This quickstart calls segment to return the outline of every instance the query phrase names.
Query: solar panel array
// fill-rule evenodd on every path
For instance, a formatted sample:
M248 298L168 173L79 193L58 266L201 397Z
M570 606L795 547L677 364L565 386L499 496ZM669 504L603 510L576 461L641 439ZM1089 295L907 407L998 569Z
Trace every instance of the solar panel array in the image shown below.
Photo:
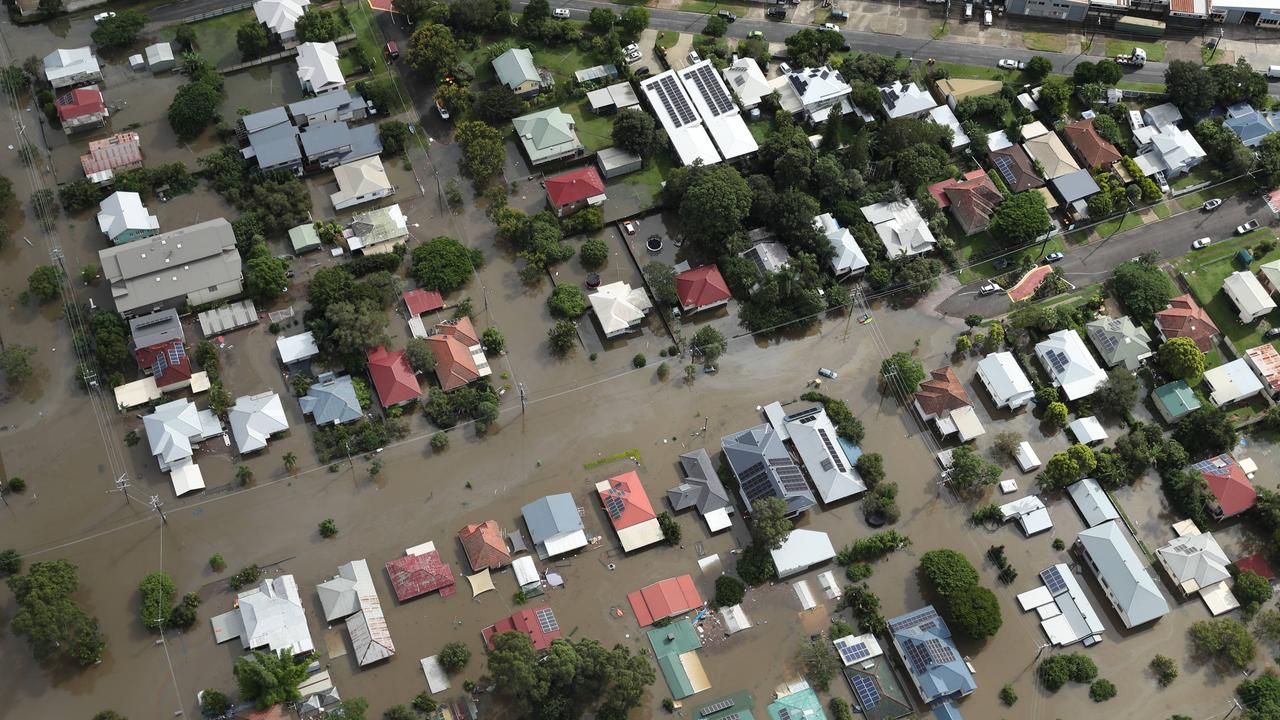
M680 127L695 122L697 117L688 101L679 88L674 76L668 75L655 79L648 87L654 91L675 126Z
M952 649L940 640L931 638L924 643L929 656L934 664L940 664L955 661L955 655Z
M1069 360L1065 354L1056 349L1048 349L1045 354L1055 374L1059 374L1063 372L1069 364Z
M180 342L176 342L167 351L169 361L171 365L175 365L181 362L182 359L186 357L184 345Z
M543 633L551 633L559 630L559 626L551 608L541 608L535 611L536 618Z
M743 491L751 501L772 495L772 487L768 480L766 466L762 463L757 463L745 471L740 478L740 483Z
M699 715L705 717L732 707L735 705L735 701L731 698L716 702L701 709Z
M734 713L729 715L728 715L720 720L740 720L742 714L738 713Z
M723 86L717 80L713 67L709 64L701 64L685 74L687 78L691 78L708 106L715 115L719 116L732 111L736 112L736 107Z
M166 360L166 356L163 352L156 355L152 367L152 375L159 377L169 365Z
M927 670L932 663L926 648L923 643L912 641L905 642L905 647L907 658L916 673L921 673Z
M857 695L864 712L873 709L878 706L881 699L881 694L875 683L870 677L863 675L856 675L851 678L851 683Z
M870 650L865 642L850 642L837 645L842 661L846 664L851 664L870 656Z
M1116 335L1108 333L1106 329L1098 328L1091 328L1091 334L1092 338L1095 342L1102 346L1104 352L1111 352L1119 345L1119 339ZM1107 329L1118 329L1114 327Z
M832 460L840 472L846 472L846 468L840 455L836 451L834 445L825 428L817 428L817 432L821 438Z
M1013 159L1006 155L993 155L991 159L1007 184L1014 185L1016 177L1013 171L1014 162Z
M927 608L917 612L900 618L890 623L890 628L892 632L897 632L904 629L918 626L922 626L927 622L938 619L936 611L931 608Z
M803 492L808 490L808 486L800 469L788 458L772 458L768 460L769 464L774 470L783 489L788 492Z
M1060 573L1058 568L1055 566L1043 570L1040 574L1041 579L1052 595L1056 596L1066 591L1067 589L1065 582Z
M778 710L778 714L779 720L791 720L791 714L789 709L785 707L779 707Z
M603 502L605 508L611 519L616 520L622 517L625 511L625 502L620 498L613 495L604 495Z

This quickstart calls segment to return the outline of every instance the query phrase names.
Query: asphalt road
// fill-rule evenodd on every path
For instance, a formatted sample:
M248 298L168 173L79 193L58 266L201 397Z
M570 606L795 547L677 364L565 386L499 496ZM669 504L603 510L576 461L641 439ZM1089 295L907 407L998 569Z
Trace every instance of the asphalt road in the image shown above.
M1257 219L1264 225L1271 223L1272 215L1261 196L1253 195L1226 198L1222 206L1212 212L1193 210L1117 234L1089 245L1067 250L1066 257L1056 265L1070 283L1080 287L1106 280L1117 265L1147 252L1156 251L1165 262L1191 252L1191 242L1202 237L1220 240L1233 237L1235 227L1251 219ZM993 318L1010 311L1011 303L1004 293L983 297L976 293L983 280L962 287L938 306L938 312L954 317L962 317L971 313Z

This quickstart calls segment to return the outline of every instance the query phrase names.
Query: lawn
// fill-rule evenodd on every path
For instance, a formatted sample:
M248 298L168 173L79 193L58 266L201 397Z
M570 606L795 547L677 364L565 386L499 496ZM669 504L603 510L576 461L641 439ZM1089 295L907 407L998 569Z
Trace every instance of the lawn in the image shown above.
M594 66L598 64L592 57L580 51L576 46L570 45L558 48L550 48L540 47L530 43L535 65L551 72L554 76L557 83L569 83L575 79L575 71Z
M1116 233L1132 229L1140 226L1145 223L1138 212L1130 212L1120 218L1109 220L1098 224L1095 228L1098 234L1104 238Z
M1187 210L1201 207L1207 200L1215 198L1225 198L1244 191L1250 186L1246 180L1241 179L1214 186L1180 196L1176 201L1182 209Z
M1116 84L1116 88L1159 93L1165 92L1166 88L1163 83L1148 83L1125 80L1122 80Z
M1109 57L1120 55L1127 55L1133 52L1134 47L1140 47L1146 51L1148 60L1152 62L1163 62L1165 58L1165 44L1161 42L1139 42L1125 39L1109 38L1105 44L1105 54Z
M219 16L191 24L196 36L196 47L200 54L219 67L241 62L241 55L236 42L236 34L239 27L256 19L252 8ZM171 41L175 37L177 25L164 29L164 36Z
M1221 289L1226 276L1240 270L1256 271L1259 265L1280 258L1280 246L1255 259L1247 268L1237 260L1236 254L1241 248L1254 246L1266 239L1275 240L1275 234L1269 228L1262 228L1242 237L1229 240L1187 258L1177 266L1196 299L1207 311L1227 339L1231 341L1239 353L1263 343L1262 335L1265 330L1280 323L1280 318L1275 312L1265 320L1246 325L1239 322L1236 309Z
M980 263L972 266L967 265L969 258L996 247L995 242L986 232L967 239L965 246L956 245L956 256L962 267L958 277L961 283L965 283L1002 274L1017 266L1019 260L1025 257L1036 263L1043 255L1066 250L1062 236L1056 236L1048 241L1042 250L1041 245L1036 245L1005 257L1014 263L1004 270L995 270L994 260Z
M945 62L938 61L935 65L948 71L949 77L956 78L964 78L998 80L1008 83L1015 83L1026 82L1022 72L1016 71L1003 70L994 66L984 66Z
M1171 184L1171 188L1176 191L1207 182L1215 182L1219 177L1218 171L1206 164L1202 164L1197 166L1190 171L1175 179Z
M708 14L716 11L720 9L728 9L741 8L746 9L759 6L751 3L732 0L721 0L717 2L713 0L681 0L680 4L678 9L685 12Z
M648 186L651 196L656 195L661 189L664 178L675 166L674 161L668 152L664 151L652 158L642 170L623 176L620 180L623 184Z
M761 121L749 123L748 127L753 137L757 143L762 145L766 140L774 131L774 127L772 122L766 119L762 119Z
M1162 203L1153 207L1152 210L1157 217L1161 220L1166 219L1171 215L1171 210L1167 204Z
M1061 53L1066 52L1069 40L1067 35L1043 32L1025 32L1023 36L1023 43L1026 48L1035 51L1040 51Z
M679 40L679 33L672 31L667 31L659 31L655 43L656 47L664 49L669 49L677 44Z
M588 151L594 152L612 145L612 120L607 117L597 115L591 111L589 101L584 99L563 105L562 109L567 112L575 119L577 135Z

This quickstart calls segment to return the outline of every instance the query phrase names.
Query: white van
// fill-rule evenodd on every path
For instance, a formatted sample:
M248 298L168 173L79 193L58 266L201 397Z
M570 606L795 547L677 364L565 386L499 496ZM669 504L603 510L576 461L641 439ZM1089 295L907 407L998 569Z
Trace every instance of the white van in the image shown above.
M973 2L966 2L964 9L964 18L966 21L972 19L973 15Z
M1267 77L1272 80L1280 80L1280 65L1270 65L1266 73Z

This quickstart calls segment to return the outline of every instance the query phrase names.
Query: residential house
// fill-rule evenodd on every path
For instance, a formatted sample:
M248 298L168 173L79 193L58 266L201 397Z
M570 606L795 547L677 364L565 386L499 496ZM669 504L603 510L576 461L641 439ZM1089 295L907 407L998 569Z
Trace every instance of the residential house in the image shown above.
M1151 340L1145 329L1136 324L1127 315L1116 318L1102 316L1087 323L1085 327L1086 333L1108 367L1123 365L1127 370L1137 371L1144 360L1152 355Z
M344 122L316 122L308 125L299 132L298 139L306 163L321 169L328 169L342 164L380 155L383 149L376 125L371 124L352 127Z
M1108 436L1105 430L1096 416L1079 417L1068 424L1067 429L1078 444L1089 446L1097 444L1106 440Z
M690 575L686 575L665 579L628 593L628 601L639 623L642 628L664 619L678 616L703 606L704 602L697 590Z
M301 176L303 169L303 156L299 141L299 130L290 120L288 113L284 108L278 107L241 117L239 123L239 136L248 143L241 151L243 157L254 162L261 171L287 170Z
M1152 393L1152 398L1155 405L1162 418L1168 423L1172 423L1193 411L1201 407L1201 403L1186 381L1178 380L1158 387Z
M882 109L888 118L895 119L906 117L921 118L937 105L930 94L914 83L904 84L896 80L890 85L879 87Z
M557 217L563 218L589 206L600 206L606 199L604 182L594 166L588 166L545 178L544 183L548 203Z
M978 687L967 662L953 643L949 627L932 605L926 606L891 619L887 622L893 645L922 700L927 704L952 701L970 694Z
M1172 299L1167 308L1156 313L1152 321L1163 342L1178 337L1187 337L1192 339L1201 351L1207 353L1213 350L1219 331L1207 312L1199 306L1190 294L1185 294Z
M595 488L604 509L617 535L624 553L658 543L664 539L663 531L638 474L633 470L596 483Z
M374 156L337 166L333 169L339 190L329 195L335 211L341 210L391 195L395 191L378 156Z
M109 183L114 176L114 171L134 169L143 167L139 133L134 132L115 133L109 137L89 142L87 153L80 156L81 167L86 177L99 186Z
M1243 401L1263 393L1264 388L1263 384L1245 359L1241 358L1204 371L1203 379L1210 392L1210 400L1216 406L1221 407L1234 403Z
M1158 127L1172 125L1179 125L1183 120L1183 115L1176 105L1170 102L1160 104L1146 108L1141 111L1141 117L1144 125L1151 127Z
M988 155L988 160L995 168L1011 192L1017 193L1027 190L1044 187L1044 181L1038 174L1030 157L1020 145L1009 144L1001 149L992 149Z
M1192 523L1193 532L1176 538L1166 545L1155 550L1156 559L1183 598L1198 594L1210 607L1212 614L1217 615L1239 606L1238 602L1230 592L1228 584L1232 577L1229 570L1230 560L1211 532L1202 534Z
M601 88L595 89L587 92L587 99L594 114L601 115L614 115L626 108L638 108L640 103L639 98L631 84L627 82L620 82Z
M639 329L648 311L652 309L652 303L643 287L633 288L623 280L598 287L588 298L595 315L606 338L616 337Z
M1048 181L1080 170L1079 166L1056 133L1046 132L1032 137L1024 128L1024 138L1023 147L1034 162L1039 163L1043 175Z
M105 126L109 113L104 103L103 96L96 84L72 89L55 100L55 106L61 126L65 134L70 135L82 130L98 128Z
M762 274L773 274L778 272L790 262L790 256L785 245L773 240L761 240L753 243L751 248L739 254L753 262Z
M878 639L874 633L865 633L860 635L848 635L833 639L833 644L837 651L845 668L861 665L884 654Z
M358 420L363 417L363 412L351 378L347 375L336 375L332 372L321 373L299 401L303 415L311 415L317 427L342 424Z
M686 87L673 69L642 80L640 87L651 111L666 132L668 140L682 166L688 166L700 162L704 165L716 164L723 159L695 107Z
M1105 168L1121 159L1121 155L1114 145L1102 138L1095 128L1093 118L1088 118L1071 123L1066 124L1063 131L1068 141L1085 167L1096 169Z
M1034 396L1034 389L1011 352L1000 352L987 355L978 363L977 374L997 407L1010 410L1015 410L1026 406Z
M822 703L813 689L806 684L802 689L780 696L766 708L770 720L795 720L803 718L805 720L828 720Z
M99 251L100 265L118 312L127 317L183 305L198 306L235 296L242 292L242 265L231 224L221 217Z
M1275 28L1280 26L1280 9L1265 0L1221 0L1214 2L1197 2L1198 17L1208 16L1215 23L1252 25L1261 28ZM1205 13L1206 6L1212 9Z
M238 397L228 412L228 417L236 443L238 452L242 455L264 449L272 437L288 430L289 426L279 395L273 391L266 391L261 393Z
M337 575L316 587L328 624L344 619L349 634L351 638L357 664L361 667L395 656L395 648L366 559L358 559L339 566Z
M1235 133L1246 147L1256 148L1267 135L1280 131L1280 113L1270 111L1260 112L1247 103L1238 103L1227 107L1227 117L1223 124L1228 129Z
M717 266L713 264L682 271L675 276L676 293L683 313L688 314L727 305L732 296Z
M1256 274L1257 278L1269 295L1274 295L1280 287L1280 260L1273 260L1260 265Z
M158 391L163 393L191 386L193 373L190 360L186 352L183 327L176 310L168 309L159 312L133 318L129 320L134 355L140 371L153 380Z
M833 252L831 263L833 274L839 279L860 274L869 266L868 260L850 230L841 226L831 213L824 213L813 218L813 226L830 242Z
M695 506L713 534L732 525L730 517L734 512L734 505L727 491L724 487L705 449L699 449L679 455L682 479L680 484L667 490L667 498L673 510L677 512Z
M1174 178L1184 174L1202 162L1207 154L1190 132L1175 125L1170 124L1156 127L1142 128L1135 136L1139 154L1133 159L1145 177L1161 173L1166 178Z
M1080 642L1089 647L1102 641L1105 629L1089 598L1085 593L1072 570L1066 563L1057 563L1038 573L1042 586L1018 595L1018 604L1024 612L1035 610L1042 630L1052 646L1064 647Z
M810 124L825 122L833 112L842 115L853 112L863 115L850 101L852 89L840 72L827 65L816 67L802 68L780 75L769 83L773 90L779 93L781 109L794 115L803 115ZM872 119L868 115L863 119Z
M221 424L210 410L199 411L189 400L181 399L156 406L152 413L143 417L143 426L151 454L155 457L160 470L169 473L176 495L182 495L206 487L198 467L193 460L194 446L208 439L222 434Z
M396 242L409 235L407 218L399 204L392 204L353 216L340 241L344 243L350 252L377 253L388 252L392 250Z
M638 155L616 147L600 149L596 154L596 162L600 172L605 179L612 179L643 169L643 158Z
M657 666L669 689L671 698L681 700L710 688L710 684L697 652L703 645L700 633L687 618L665 626L649 630L646 634L652 648Z
M1000 93L1004 84L998 80L971 79L965 78L944 78L936 81L936 87L939 93L945 100L948 107L954 110L961 101L970 97L983 97Z
M692 107L723 159L730 160L755 153L758 149L758 144L747 126L724 81L710 60L703 61L676 71L676 75L692 103Z
M999 506L1002 521L1006 522L1012 519L1016 519L1025 537L1030 537L1053 528L1052 520L1044 503L1035 495L1029 495L1019 499Z
M402 298L407 312L411 318L417 317L429 312L433 312L442 309L444 305L443 298L440 292L421 288L417 288L402 293ZM421 336L427 337L424 331Z
M547 650L553 641L562 637L562 633L551 607L543 606L521 609L485 628L481 632L486 648L490 651L494 650L493 637L508 632L519 632L528 637L535 651Z
M1097 578L1102 589L1126 628L1134 628L1156 620L1169 612L1169 606L1164 596L1133 548L1120 521L1112 520L1082 531L1077 537L1075 544L1086 564Z
M403 350L390 351L380 346L369 351L367 357L368 371L378 398L385 409L408 403L419 398L422 392L415 373L408 363Z
M1086 478L1071 484L1067 488L1068 494L1088 527L1094 527L1110 521L1119 519L1119 513L1109 496L1096 480L1090 478Z
M339 66L339 52L335 42L304 42L297 47L297 69L296 74L304 94L311 95L319 95L345 88L345 78Z
M451 566L442 559L433 542L427 542L406 550L404 555L386 563L385 567L399 602L403 602L439 590L441 598L446 598L456 593L455 581Z
M903 200L891 202L883 202L863 207L861 211L865 219L874 225L889 258L908 257L932 251L937 246L937 241L925 220L912 200Z
M345 88L335 88L323 94L291 103L287 107L288 113L296 127L302 128L313 123L328 122L340 123L357 121L366 118L372 108L370 103L358 94L354 94Z
M434 330L425 339L436 358L435 372L443 390L450 391L492 374L477 332L469 317L464 315L457 318L443 321L435 325Z
M1100 187L1088 169L1079 169L1053 178L1048 182L1053 194L1060 203L1060 206L1066 206L1073 217L1081 219L1089 217L1087 199L1100 191Z
M245 650L265 649L273 653L293 656L311 653L314 649L304 609L294 575L288 574L262 580L261 584L238 593L234 610L211 618L216 641L218 644L239 638Z
M830 561L835 558L836 552L827 533L818 531L803 529L793 529L787 536L780 547L770 550L779 580L807 571L813 567Z
M497 521L487 520L481 523L468 524L458 532L458 536L473 573L488 569L498 570L511 564L511 556Z
M1251 323L1267 315L1278 307L1267 291L1252 273L1244 271L1237 271L1226 277L1222 287L1227 296L1237 308L1241 323Z
M935 124L949 128L952 132L952 138L950 142L950 147L953 152L957 152L968 146L971 140L963 129L961 123L952 110L948 105L944 104L933 108L928 114L929 120Z
M555 107L518 117L513 120L517 135L531 164L536 165L582 155L586 150L576 134L576 123L571 115Z
M866 485L854 465L860 452L849 446L840 437L823 407L820 405L783 417L780 426L775 423L775 430L785 439L790 440L822 502L829 504L852 497L866 490ZM782 412L780 404L774 403L769 406L777 409L767 413L773 422Z
M142 202L140 194L135 192L117 191L110 195L101 202L97 220L100 229L114 246L154 236L159 233L159 223L157 217L150 214Z
M523 99L529 99L537 95L544 87L551 84L550 75L544 80L543 75L535 65L531 51L525 48L512 48L497 56L491 63L498 81Z
M304 14L305 10L310 4L310 0L258 0L252 5L257 20L265 26L269 34L284 43L291 43L296 37L296 22Z
M153 73L157 73L173 69L176 65L176 60L171 43L167 42L161 42L147 46L144 51L148 69Z
M1253 507L1257 498L1257 493L1248 475L1238 462L1230 455L1222 454L1194 464L1190 468L1199 473L1205 482L1209 491L1205 499L1207 506L1214 518L1220 521L1236 516Z
M914 396L914 407L921 420L927 424L932 422L940 437L957 436L962 443L986 433L973 407L972 402L954 370L950 366L931 371L930 379L923 381Z
M523 506L522 513L530 535L540 558L544 560L571 552L587 545L588 541L584 531L583 521L572 496L568 492L554 495L549 495Z
M55 93L61 89L101 82L102 75L99 63L91 48L86 46L70 49L58 49L42 58L45 76Z
M776 497L787 503L787 516L797 516L816 505L816 501L800 469L792 459L781 437L772 425L766 423L724 437L721 442L728 464L739 484L739 493L746 507L750 507L755 500L767 497Z
M728 86L733 92L741 104L742 108L749 111L759 106L760 102L775 90L754 58L744 56L735 58L722 72Z
M1060 387L1070 401L1091 395L1106 381L1106 374L1098 365L1078 334L1072 330L1062 330L1052 334L1045 340L1035 345L1035 352L1046 372L1052 379L1054 386Z
M964 174L960 180L952 178L928 186L928 192L935 198L942 209L949 209L953 217L968 236L984 231L989 226L996 208L1003 198L995 184L985 171L979 168Z

